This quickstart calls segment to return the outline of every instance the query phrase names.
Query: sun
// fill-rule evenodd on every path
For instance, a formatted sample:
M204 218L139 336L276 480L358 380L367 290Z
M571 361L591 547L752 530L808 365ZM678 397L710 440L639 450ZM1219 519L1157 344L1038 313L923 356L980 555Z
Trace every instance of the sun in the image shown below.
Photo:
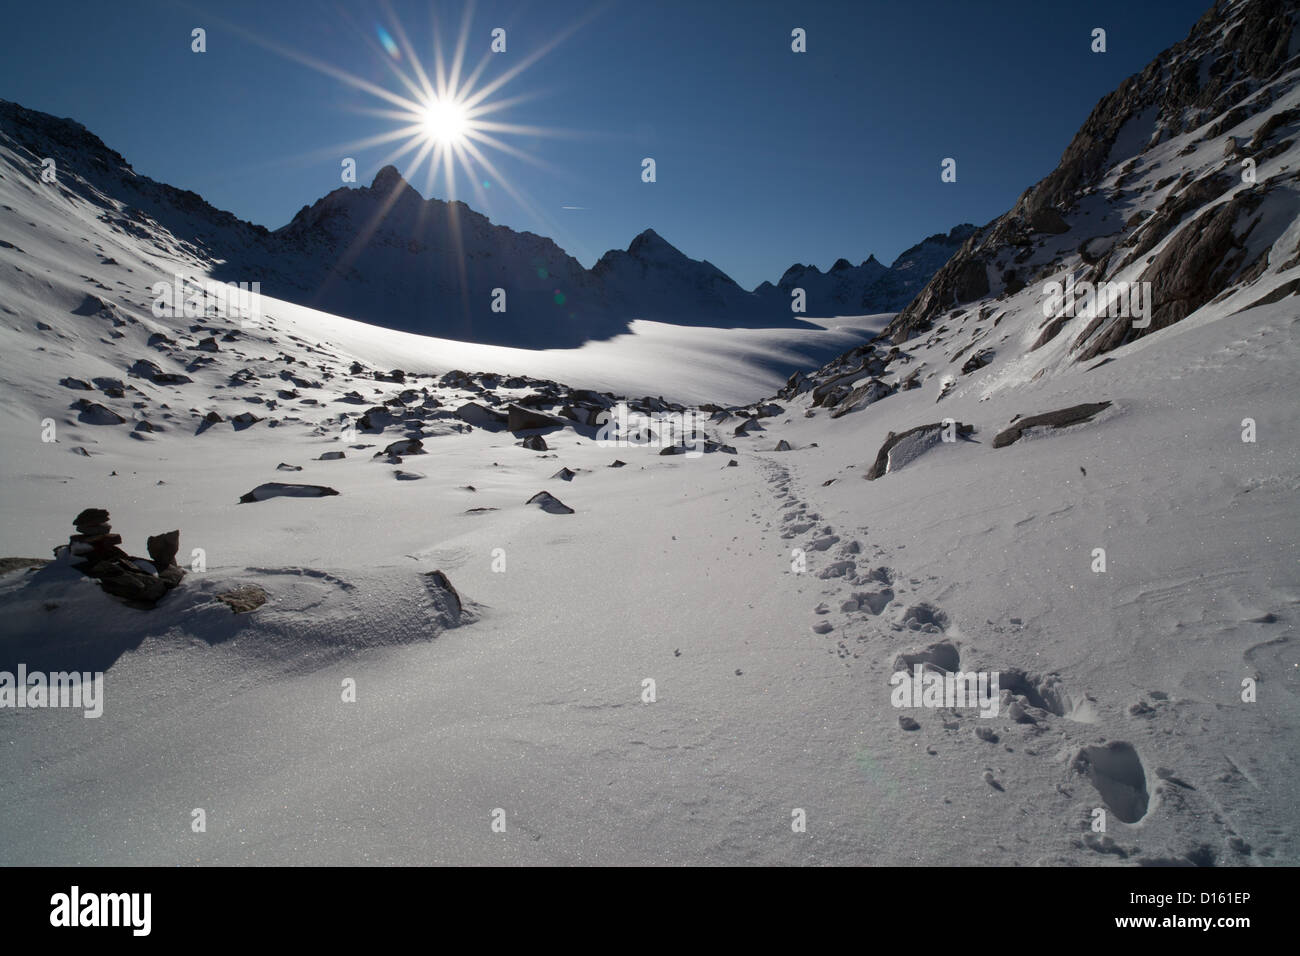
M423 107L420 114L420 121L424 134L431 143L446 145L460 145L465 142L469 124L468 113L464 105L450 99L435 99Z

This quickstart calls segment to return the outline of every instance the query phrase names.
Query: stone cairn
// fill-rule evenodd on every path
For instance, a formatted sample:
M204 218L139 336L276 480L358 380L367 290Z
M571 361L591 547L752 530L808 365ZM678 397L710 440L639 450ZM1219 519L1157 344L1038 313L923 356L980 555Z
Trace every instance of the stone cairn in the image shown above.
M68 545L55 548L56 557L66 557L74 562L73 566L85 574L98 580L104 591L121 599L132 607L153 608L166 593L180 583L185 573L174 561L179 547L179 530L148 537L147 546L153 568L143 559L132 557L120 548L122 536L112 533L109 511L97 508L83 510L74 520L75 534L70 537Z

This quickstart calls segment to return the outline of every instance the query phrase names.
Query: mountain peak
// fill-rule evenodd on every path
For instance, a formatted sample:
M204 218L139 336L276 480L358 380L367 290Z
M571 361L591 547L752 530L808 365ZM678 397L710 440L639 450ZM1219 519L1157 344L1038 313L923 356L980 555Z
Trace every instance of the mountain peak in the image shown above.
M651 228L647 228L633 239L628 248L628 253L635 256L640 256L652 251L669 251L680 255L679 251Z
M389 164L380 169L373 181L370 188L390 192L400 186L409 186L395 166Z

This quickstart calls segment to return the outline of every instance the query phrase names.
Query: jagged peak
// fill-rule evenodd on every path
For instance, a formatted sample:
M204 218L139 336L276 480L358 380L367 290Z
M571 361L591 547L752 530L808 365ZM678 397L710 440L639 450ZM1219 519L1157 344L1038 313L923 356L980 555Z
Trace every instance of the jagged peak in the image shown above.
M628 248L628 253L635 256L643 255L652 250L670 251L681 256L681 252L665 240L651 228L647 228L633 239Z
M388 192L400 186L409 186L395 166L389 164L380 169L374 178L370 188Z

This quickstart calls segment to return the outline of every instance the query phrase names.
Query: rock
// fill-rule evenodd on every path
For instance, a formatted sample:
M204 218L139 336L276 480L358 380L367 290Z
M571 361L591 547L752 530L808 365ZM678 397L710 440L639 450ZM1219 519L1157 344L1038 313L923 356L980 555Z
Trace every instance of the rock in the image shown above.
M179 529L148 537L147 542L147 550L151 560L156 568L160 571L175 564L175 557L179 549Z
M457 627L461 622L464 606L459 594L443 571L437 570L425 574L426 584L434 607L435 613L444 627Z
M240 585L230 590L216 595L216 599L221 601L229 606L233 613L249 613L264 605L268 599L268 595L262 588L255 585Z
M277 466L277 470L294 472L302 470L302 466L296 466L281 462Z
M789 442L783 439L778 442L773 451L788 451L793 449Z
M82 380L69 377L62 378L59 384L65 387L78 390L92 390L92 386L89 383Z
M127 420L110 409L100 404L81 399L73 404L80 412L78 418L82 423L97 425L114 425L123 423Z
M378 458L387 456L414 455L425 454L422 441L418 439L403 439L392 443L380 452L376 453L373 457Z
M283 496L292 497L315 497L334 496L340 493L336 490L325 486L271 482L262 484L240 497L240 503L248 503L267 500L271 498Z
M576 473L569 468L565 467L551 476L554 479L558 479L566 481L570 481L575 477Z
M912 717L905 715L898 715L898 722L901 729L908 732L915 731L920 729L920 724Z
M1038 427L1057 429L1089 421L1096 415L1110 406L1111 402L1105 401L1098 403L1085 403L1017 420L994 437L992 444L994 448L1005 447L1018 441L1027 429Z
M529 499L525 504L536 504L543 510L551 514L562 515L575 513L574 509L568 507L548 492L542 490Z
M471 425L491 430L497 430L508 425L508 417L475 402L467 402L454 412L457 417Z
M179 585L186 572L176 564L163 569L159 573L159 577L168 589L172 589Z
M192 379L183 374L163 372L158 365L148 359L139 359L128 369L129 373L149 380L155 384L164 385L176 385L190 383Z
M831 418L838 418L880 400L893 394L895 390L878 379L873 379L855 388L845 396L831 412Z
M89 508L82 511L73 521L74 526L82 533L94 533L89 529L102 528L106 531L110 528L110 514L106 509Z
M962 365L961 374L968 374L979 369L984 367L992 362L994 355L994 350L990 348L986 348L980 350L975 353Z
M738 462L734 459L728 460L727 467L738 467Z
M169 590L167 584L160 578L143 570L125 558L114 561L98 561L82 569L84 573L99 580L101 588L106 592L123 600L130 605L145 609L152 608Z
M15 570L44 567L50 563L49 559L13 557L0 558L0 575L9 573Z
M339 460L345 458L345 453L342 451L330 451L322 454L317 460L322 461Z
M212 352L216 352L220 350L215 337L209 336L200 340L194 348L205 351Z
M427 477L422 473L399 470L394 471L395 478L402 481L419 480Z
M612 468L621 468L626 466L625 462L617 459L606 467Z
M940 422L915 427L898 434L890 433L881 447L874 462L863 476L868 480L875 480L903 465L931 446L940 442L947 427L955 428L954 435L963 436L973 433L974 426L953 421L950 427Z
M566 421L557 417L530 410L512 402L507 408L507 430L514 432L533 429L548 428L567 425Z
M549 447L542 436L538 435L533 435L517 443L527 449L537 451L546 451Z

